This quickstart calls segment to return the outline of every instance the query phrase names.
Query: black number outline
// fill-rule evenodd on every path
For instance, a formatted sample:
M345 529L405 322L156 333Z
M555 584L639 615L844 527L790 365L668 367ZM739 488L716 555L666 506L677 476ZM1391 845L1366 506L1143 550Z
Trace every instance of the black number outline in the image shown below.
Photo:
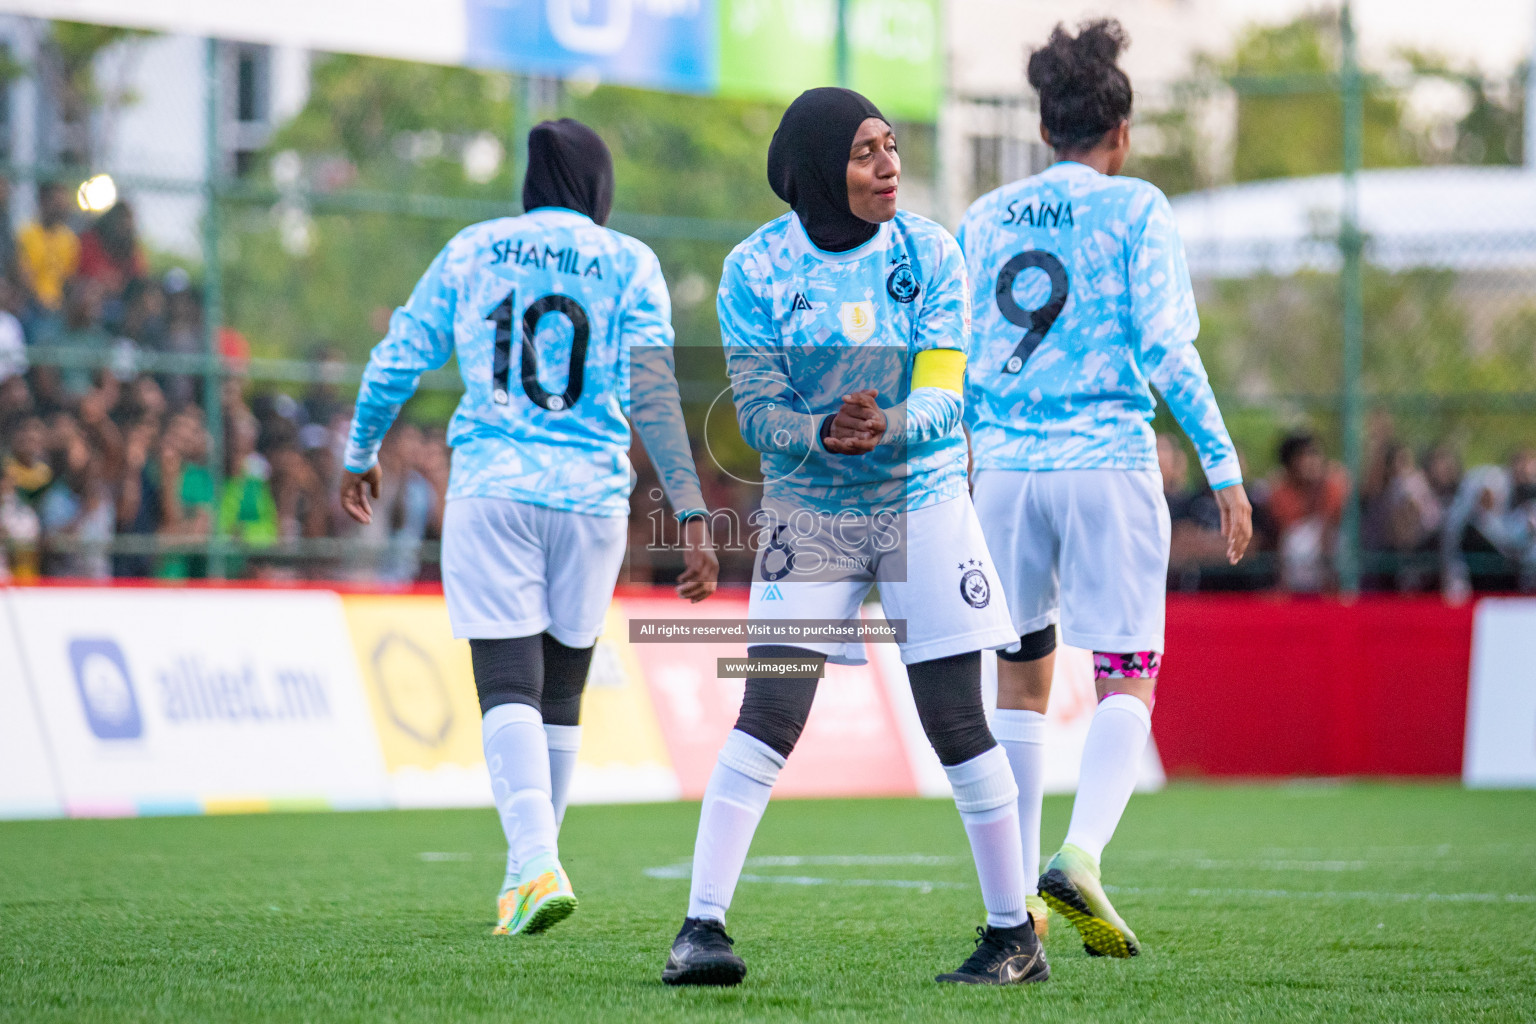
M553 412L568 411L577 403L583 390L585 361L590 337L590 322L587 312L577 300L567 295L547 294L534 301L523 314L520 374L523 389L528 398L543 409ZM573 331L572 346L567 371L567 386L562 394L556 395L543 388L538 379L538 355L534 342L538 327L544 316L559 312L570 321ZM493 367L493 401L506 406L510 400L511 333L516 292L514 288L484 319L495 324Z
M999 272L995 292L997 305L1004 318L1016 326L1028 329L1003 367L1003 373L1018 374L1050 330L1063 309L1069 290L1069 275L1058 257L1044 250L1027 250L1014 255ZM1052 289L1045 304L1033 310L1024 310L1013 298L1013 288L1017 275L1029 268L1039 269L1047 274Z

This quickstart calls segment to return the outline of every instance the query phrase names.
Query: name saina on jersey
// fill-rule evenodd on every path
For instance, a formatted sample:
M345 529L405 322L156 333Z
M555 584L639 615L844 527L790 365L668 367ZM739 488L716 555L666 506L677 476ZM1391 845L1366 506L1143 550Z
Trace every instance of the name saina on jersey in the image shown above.
M492 243L490 247L493 257L490 265L500 265L508 262L545 269L550 269L569 274L604 279L599 257L593 257L583 265L583 256L575 245L553 250L549 245L540 246L537 242L528 242L525 248L523 239L502 239Z
M1065 226L1076 226L1070 201L1054 204L1038 203L1031 202L1023 205L1020 210L1020 200L1015 200L1007 204L1002 224L1006 226L1058 227Z

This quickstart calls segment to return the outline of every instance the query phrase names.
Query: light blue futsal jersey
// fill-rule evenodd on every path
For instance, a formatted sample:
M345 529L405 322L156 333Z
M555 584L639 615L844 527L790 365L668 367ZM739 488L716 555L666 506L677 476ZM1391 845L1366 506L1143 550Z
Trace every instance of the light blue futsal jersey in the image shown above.
M471 497L506 498L560 510L603 516L626 516L634 476L628 457L631 416L676 513L680 515L705 509L684 427L673 366L670 300L658 261L649 248L574 211L546 207L523 215L479 223L460 232L434 260L404 306L394 311L387 336L373 349L360 389L345 458L347 469L361 473L374 463L381 440L424 371L442 367L456 351L465 390L447 430L453 453L448 499Z
M716 306L742 435L762 456L765 497L820 512L900 510L941 502L965 494L966 446L962 426L962 395L940 387L911 388L913 359L922 349L966 349L969 336L969 299L963 260L956 242L941 226L904 210L880 226L874 238L848 253L828 253L815 247L792 211L764 226L735 248L726 260ZM890 425L884 442L868 455L830 455L818 439L822 419L840 408L844 394L873 387Z
M957 235L966 257L974 298L974 338L967 370L966 413L976 467L1018 470L1105 469L1157 469L1153 385L1192 440L1209 483L1216 488L1241 482L1241 470L1194 343L1200 326L1182 246L1168 201L1156 187L1139 179L1104 175L1080 163L1066 161L980 197L968 210Z

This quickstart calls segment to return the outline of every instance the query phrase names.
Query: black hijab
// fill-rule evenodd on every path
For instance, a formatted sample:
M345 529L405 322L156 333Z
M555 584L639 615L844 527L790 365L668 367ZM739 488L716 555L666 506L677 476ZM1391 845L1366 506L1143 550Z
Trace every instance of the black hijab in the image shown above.
M787 109L773 137L768 154L768 178L775 193L792 207L815 246L830 252L848 251L871 239L879 227L854 215L848 202L847 171L852 141L864 120L873 117L889 122L870 100L845 88L824 87L805 91Z
M528 137L528 164L522 194L523 208L529 210L544 207L562 207L583 213L600 225L605 224L611 212L614 194L614 177L612 157L606 145L595 131L575 119L563 118L557 121L545 121L534 127Z

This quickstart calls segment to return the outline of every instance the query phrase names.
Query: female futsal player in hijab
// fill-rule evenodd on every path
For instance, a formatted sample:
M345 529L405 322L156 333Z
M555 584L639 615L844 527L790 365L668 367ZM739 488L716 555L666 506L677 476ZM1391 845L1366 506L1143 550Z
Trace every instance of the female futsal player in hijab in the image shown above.
M432 263L370 357L360 388L345 457L341 504L357 522L370 523L383 480L376 453L391 424L423 374L455 356L466 387L447 431L453 451L442 544L443 589L454 637L468 640L482 715L482 740L492 791L508 845L506 871L497 895L497 935L530 935L548 929L577 910L577 897L559 860L558 839L580 743L581 697L625 552L633 472L628 458L632 428L639 436L680 521L687 568L679 579L678 596L698 602L713 593L718 570L673 373L670 301L657 257L641 242L605 228L614 192L613 164L603 140L581 123L567 119L539 124L529 133L524 215L489 220L460 231Z
M717 307L742 436L762 454L764 518L750 601L749 619L770 626L775 619L813 620L829 627L819 640L791 634L747 648L763 664L746 679L743 704L706 789L696 844L688 912L662 976L670 984L734 985L747 973L724 929L726 912L775 781L805 727L824 664L864 664L865 643L836 629L859 620L861 602L877 586L885 612L903 630L898 638L921 723L948 776L974 854L987 918L970 958L940 981L999 985L1044 980L1050 972L1025 907L1015 787L1007 758L988 730L980 694L980 651L1016 640L967 490L962 394L969 321L964 263L955 240L932 221L896 209L900 164L892 126L869 100L847 89L821 88L804 93L787 110L769 148L769 181L792 209L738 246L726 261ZM833 758L816 765L822 775L859 766Z

